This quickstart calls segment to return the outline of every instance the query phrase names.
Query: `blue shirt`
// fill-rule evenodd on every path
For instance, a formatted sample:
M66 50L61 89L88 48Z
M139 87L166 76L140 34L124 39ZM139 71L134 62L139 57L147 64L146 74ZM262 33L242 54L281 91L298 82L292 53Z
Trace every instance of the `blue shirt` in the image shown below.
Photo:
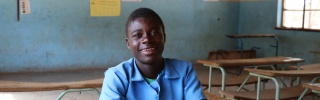
M143 75L139 71L134 58L132 58L127 61L125 61L114 67L110 68L105 72L105 76L100 97L100 100L123 100L127 99L132 100L195 100L206 99L205 95L203 94L201 84L197 78L196 73L191 64L191 63L184 61L173 59L164 58L164 68L155 81L149 84L145 80Z

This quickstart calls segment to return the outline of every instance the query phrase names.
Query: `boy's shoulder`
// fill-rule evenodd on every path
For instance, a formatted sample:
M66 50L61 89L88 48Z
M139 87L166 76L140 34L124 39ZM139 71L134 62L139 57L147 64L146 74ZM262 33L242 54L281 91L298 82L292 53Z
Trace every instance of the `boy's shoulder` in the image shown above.
M134 59L132 58L126 61L124 61L117 65L113 67L110 67L107 71L109 70L110 71L113 73L119 73L123 74L128 73L133 71L131 70L134 70L133 66L134 68Z
M173 58L164 58L164 59L166 63L175 64L175 65L178 64L186 65L191 64L190 62L186 61Z
M187 70L192 69L192 64L188 61L182 60L171 58L164 58L165 62L168 66L172 66L173 67L177 70L184 70L189 69Z

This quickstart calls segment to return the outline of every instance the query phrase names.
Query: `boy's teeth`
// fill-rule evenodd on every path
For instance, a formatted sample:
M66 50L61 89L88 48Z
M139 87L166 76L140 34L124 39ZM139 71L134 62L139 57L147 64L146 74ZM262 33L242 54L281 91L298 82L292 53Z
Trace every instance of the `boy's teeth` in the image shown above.
M143 49L142 51L154 50L154 48L149 48L147 49Z

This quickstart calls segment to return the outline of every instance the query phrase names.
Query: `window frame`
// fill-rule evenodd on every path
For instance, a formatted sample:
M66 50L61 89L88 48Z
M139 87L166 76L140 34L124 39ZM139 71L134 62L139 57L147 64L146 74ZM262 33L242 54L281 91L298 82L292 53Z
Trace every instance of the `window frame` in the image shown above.
M303 10L300 11L303 11L303 17L302 17L303 19L301 25L302 23L302 27L301 28L285 27L284 28L283 21L283 12L287 10L284 9L284 0L278 0L277 16L277 24L275 28L275 29L282 30L288 30L303 31L315 31L320 32L320 29L314 29L308 28L304 28L305 16L305 12L307 11L305 7L306 5L305 6L306 1L304 0L304 4L303 8L304 6ZM320 10L316 10L316 11L320 11Z

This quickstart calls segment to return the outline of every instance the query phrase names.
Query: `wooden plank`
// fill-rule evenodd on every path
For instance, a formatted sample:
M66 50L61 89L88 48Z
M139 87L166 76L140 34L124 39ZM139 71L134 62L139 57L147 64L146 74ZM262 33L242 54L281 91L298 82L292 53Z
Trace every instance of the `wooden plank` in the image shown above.
M100 79L93 79L81 81L67 82L31 82L13 81L0 81L0 92L21 92L38 91L42 91L61 90L71 89L90 88L101 88L102 86L103 78L98 78Z
M299 97L304 90L306 88L304 88L300 85L296 86L295 86L287 88L281 88L280 91L280 99L295 99ZM219 93L224 95L229 98L237 99L254 100L256 99L256 96L257 92L255 91L246 91L242 92L230 91L219 91ZM275 98L275 89L268 89L260 91L260 100L274 100ZM312 94L312 92L310 90L305 94L308 95Z
M222 60L218 60L214 61L210 60L197 60L198 63L205 64L213 66L218 66L226 68L229 67L246 66L266 65L279 64L292 64L302 62L306 61L305 60L300 58L284 57L268 57L264 58L260 58L244 59L240 59Z
M314 90L320 91L320 83L306 83L301 86L307 88Z
M97 68L95 69L90 69L72 70L60 71L62 70L57 71L39 72L20 72L4 73L0 73L0 92L20 92L39 91L62 90L70 89L89 88L100 88L102 87L103 79L104 78L103 73L106 69L107 68Z
M214 51L210 51L208 55L208 60L213 60L213 61L218 59L219 60L237 59L252 58L256 58L256 51L254 50L244 50L243 49L242 54L241 56L241 51L239 50L221 50L217 51L213 50Z
M276 76L291 77L313 77L320 76L320 68L316 69L304 70L295 70L281 71L265 70L256 69L248 68L243 69L247 71L248 71L248 72L262 75L274 77Z
M220 97L214 94L210 93L206 91L204 91L202 92L206 95L207 99L208 100L227 100L227 99Z
M230 76L232 75L226 77L226 81L225 86L240 86L247 77L249 75L240 75L238 76L234 75ZM222 85L222 78L218 77L220 78L212 78L213 82L212 80L211 86L216 87L221 87ZM206 75L207 77L201 77L200 75L199 79L203 86L208 86L209 81L208 78L208 74ZM253 84L257 83L257 79L258 81L257 77L250 77L250 79L245 83L248 84ZM262 79L260 80L265 82L269 79Z
M232 38L258 38L269 37L273 37L278 35L274 34L232 34L230 35L226 35L227 37Z

